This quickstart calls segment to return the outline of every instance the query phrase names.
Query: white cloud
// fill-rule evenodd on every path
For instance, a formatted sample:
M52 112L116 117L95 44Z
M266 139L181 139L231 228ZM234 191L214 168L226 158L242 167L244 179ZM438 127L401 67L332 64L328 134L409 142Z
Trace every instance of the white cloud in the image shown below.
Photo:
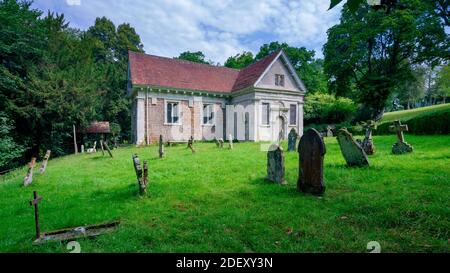
M127 22L134 26L141 38L147 53L172 57L184 51L203 51L207 58L222 63L230 56L245 51L256 52L262 44L275 40L288 43L294 46L302 46L319 51L326 40L326 30L338 21L339 9L328 10L329 0L319 0L315 1L305 0L290 1L284 0L160 0L136 0L132 1L120 0L111 1L103 0L89 0L76 10L71 9L57 10L66 14L66 18L79 27L86 27L94 23L95 17L104 16L111 19L116 24ZM34 3L45 10L50 6L60 8L53 0L41 0L45 3ZM66 0L68 4L78 2L82 0Z
M74 5L78 6L81 5L81 0L66 0L67 5L72 6L76 6Z

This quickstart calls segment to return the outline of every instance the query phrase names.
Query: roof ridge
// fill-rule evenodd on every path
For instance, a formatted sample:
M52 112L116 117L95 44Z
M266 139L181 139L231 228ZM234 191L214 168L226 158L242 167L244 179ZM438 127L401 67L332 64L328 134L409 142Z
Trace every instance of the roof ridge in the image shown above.
M240 72L243 69L238 69L226 67L221 65L215 65L209 64L199 63L192 61L181 59L174 57L173 58L169 57L155 55L146 53L140 52L129 51L129 53L145 55L146 56L169 60L175 62L183 63L188 63L196 65L205 66L222 69L227 69Z
M277 50L265 56L261 59L247 66L240 70L241 71L251 67L252 66L253 66L263 61L268 58L274 56L272 55L276 55L281 51L283 50L281 49L277 49Z

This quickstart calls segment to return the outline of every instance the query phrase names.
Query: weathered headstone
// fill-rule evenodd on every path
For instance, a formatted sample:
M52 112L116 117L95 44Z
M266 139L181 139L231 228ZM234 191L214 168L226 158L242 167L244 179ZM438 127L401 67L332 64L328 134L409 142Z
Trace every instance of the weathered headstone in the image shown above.
M392 153L394 154L398 154L411 153L413 150L413 146L405 142L404 138L403 131L408 131L408 126L406 125L402 125L400 121L396 119L390 127L390 131L396 132L398 139L396 143L392 146Z
M333 137L333 133L332 129L333 129L329 124L326 128L326 136L329 137Z
M141 164L139 158L137 154L134 154L132 157L138 184L139 188L139 192L142 196L142 194L146 194L147 185L148 181L148 166L146 161L144 161L144 172L142 169Z
M109 154L112 159L113 156L109 147L107 143L107 142L102 143L104 144L105 148L106 148L108 153L109 153Z
M194 140L193 136L191 136L188 141L188 148L191 149L192 153L195 153L196 152L193 146Z
M342 154L346 161L348 166L355 166L360 167L365 166L369 166L369 162L366 154L362 148L354 139L351 133L350 133L345 129L339 129L337 134L337 138Z
M372 130L376 129L377 127L376 123L373 121L369 121L363 125L363 127L365 130L365 136L363 140L362 141L358 140L357 140L367 155L373 155L375 152L375 146L373 142L372 135Z
M274 182L282 184L286 183L285 182L285 161L282 147L278 144L272 144L269 148L269 150L267 154L267 179Z
M43 174L45 172L48 162L51 152L50 150L47 150L45 155L43 161L39 170L40 173Z
M288 151L295 151L296 143L298 136L298 135L295 129L293 128L292 128L289 133L288 136Z
M81 145L81 153L84 153L84 145Z
M164 154L164 148L163 137L164 136L160 135L159 140L159 158L163 158Z
M325 187L323 177L323 162L326 151L326 148L320 133L316 130L312 128L305 132L303 136L300 139L298 147L299 159L299 175L297 185L297 190L302 192L320 195L324 193Z
M231 134L230 133L228 137L229 145L229 149L233 149L233 139Z
M219 147L219 148L223 148L224 142L225 141L221 138L218 139Z
M24 179L23 184L25 187L31 184L33 180L33 170L36 164L36 159L37 158L33 157L28 165L28 169L27 174Z

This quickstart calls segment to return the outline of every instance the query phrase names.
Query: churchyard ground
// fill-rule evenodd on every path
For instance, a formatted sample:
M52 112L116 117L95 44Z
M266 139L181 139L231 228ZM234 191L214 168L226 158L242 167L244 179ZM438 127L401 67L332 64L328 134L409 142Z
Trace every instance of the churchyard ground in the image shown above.
M266 182L266 152L260 151L260 143L235 143L233 150L218 149L214 143L195 143L196 153L192 153L185 145L166 147L166 158L158 159L158 145L140 148L132 146L114 150L114 159L100 153L67 156L50 160L45 174L35 173L33 183L24 189L22 183L26 167L0 177L0 252L68 252L65 243L50 243L38 246L31 246L34 239L34 210L29 205L34 189L44 198L39 205L41 229L45 231L121 219L121 224L116 231L91 239L78 239L82 252L367 252L367 243L374 240L380 243L382 252L449 252L450 208L450 136L406 136L406 140L414 146L414 153L402 155L392 155L391 146L397 140L395 135L373 137L378 151L369 158L371 166L363 168L347 168L335 138L325 138L327 152L324 167L325 193L321 198L296 192L298 173L298 153L286 152L288 143L284 143L287 186ZM140 160L149 160L149 183L147 197L139 197L138 188L131 158L133 153L138 153Z

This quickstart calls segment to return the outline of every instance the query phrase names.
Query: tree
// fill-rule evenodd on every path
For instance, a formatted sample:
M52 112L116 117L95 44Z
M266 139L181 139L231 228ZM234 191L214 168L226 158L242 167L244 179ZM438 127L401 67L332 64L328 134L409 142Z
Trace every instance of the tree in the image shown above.
M16 142L11 136L11 132L14 128L9 118L2 112L0 112L0 171L4 171L6 167L12 167L11 161L21 157L24 151L24 147L16 143Z
M227 59L224 65L226 67L238 69L241 69L246 67L255 61L252 53L250 52L243 52L243 53L232 56Z
M324 47L324 69L329 79L329 88L332 93L353 98L363 105L360 115L361 120L378 117L383 113L387 101L397 86L412 79L412 66L426 62L433 67L449 57L449 39L444 30L444 25L439 17L429 12L435 8L428 2L412 0L409 1L399 1L400 8L394 8L388 13L383 10L375 10L364 4L354 13L349 11L347 5L344 6L339 24L328 30L328 39Z
M444 103L446 102L446 98L450 96L450 65L448 64L444 66L443 66L438 73L438 76L436 82L437 95L441 97Z
M402 104L406 105L405 109L410 109L414 104L416 102L420 100L424 97L425 93L425 81L426 69L423 67L417 67L412 71L411 80L403 82L403 83L396 86L393 92L396 94Z
M198 63L205 64L212 64L212 61L207 61L205 60L205 56L201 51L193 52L187 51L182 53L176 58L179 59L180 59Z
M327 92L327 83L325 75L323 72L322 63L323 63L321 59L314 59L315 51L306 49L305 47L298 48L289 46L287 43L272 42L269 44L264 44L256 55L255 57L255 61L260 60L266 56L280 49L283 49L297 73L304 83L308 92L314 93L315 92Z

